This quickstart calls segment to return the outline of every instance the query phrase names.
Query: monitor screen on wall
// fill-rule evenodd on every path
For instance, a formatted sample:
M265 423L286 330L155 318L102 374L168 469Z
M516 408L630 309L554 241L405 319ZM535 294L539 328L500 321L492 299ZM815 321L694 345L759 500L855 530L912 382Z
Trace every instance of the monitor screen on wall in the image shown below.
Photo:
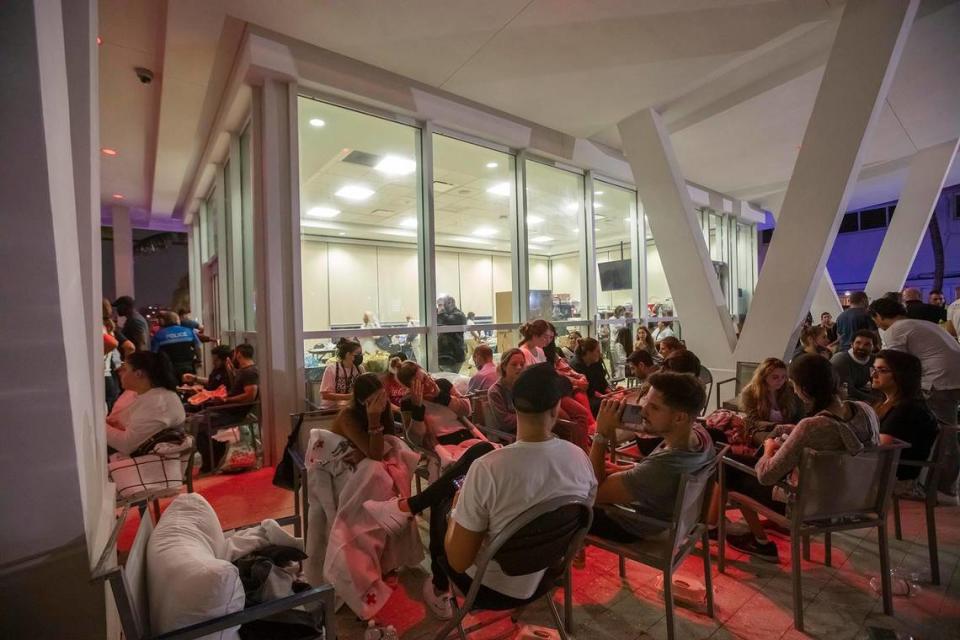
M624 259L626 260L611 261L599 263L597 265L599 271L601 291L608 291L631 289L631 259Z

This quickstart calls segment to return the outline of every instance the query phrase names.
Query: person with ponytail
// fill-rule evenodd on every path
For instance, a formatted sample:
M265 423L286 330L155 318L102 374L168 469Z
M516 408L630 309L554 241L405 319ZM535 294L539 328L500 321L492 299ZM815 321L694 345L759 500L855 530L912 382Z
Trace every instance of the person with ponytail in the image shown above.
M571 365L574 370L586 377L588 384L586 392L593 417L597 415L603 397L612 390L609 383L606 369L603 364L600 343L594 338L583 338L578 342L575 351L575 357Z
M324 408L335 407L351 400L354 383L359 376L365 372L362 366L363 353L360 343L347 338L341 338L336 345L337 362L326 365L321 381L320 392Z
M138 351L129 355L119 369L121 383L124 389L137 395L126 410L108 418L106 426L108 446L126 455L133 455L143 444L162 431L170 429L181 429L185 419L185 413L179 397L175 392L177 384L172 364L166 354L147 351Z
M552 343L555 337L555 332L547 321L542 319L538 319L521 326L519 331L522 337L519 347L524 354L526 366L547 361L543 349L547 344Z
M854 456L869 447L877 446L880 441L878 418L872 407L861 401L844 401L840 395L837 381L829 360L817 354L802 354L790 363L789 375L798 396L810 409L808 417L793 425L779 425L772 430L769 437L763 442L762 455L755 465L756 477L734 472L729 473L728 480L735 491L749 495L763 504L785 511L786 496L771 486L786 478L791 484L795 482L794 474L805 448L820 451L844 451ZM776 546L767 539L756 512L746 509L741 510L752 532L736 536L728 536L728 542L733 548L770 560L778 560Z

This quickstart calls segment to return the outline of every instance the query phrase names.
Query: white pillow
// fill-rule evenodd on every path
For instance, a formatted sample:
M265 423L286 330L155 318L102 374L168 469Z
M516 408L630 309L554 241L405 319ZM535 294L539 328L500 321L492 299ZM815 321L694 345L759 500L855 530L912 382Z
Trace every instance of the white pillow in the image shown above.
M242 610L245 603L245 595L238 571L232 564L220 558L225 548L225 541L217 516L207 501L197 493L180 495L167 507L150 538L147 549L147 584L152 634L160 634ZM238 639L238 626L203 637L207 639L226 640Z

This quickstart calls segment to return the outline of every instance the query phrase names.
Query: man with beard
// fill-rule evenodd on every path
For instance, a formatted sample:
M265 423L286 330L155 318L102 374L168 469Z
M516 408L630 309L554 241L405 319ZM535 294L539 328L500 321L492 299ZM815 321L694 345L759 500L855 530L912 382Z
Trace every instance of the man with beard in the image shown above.
M851 400L860 400L871 404L879 398L872 389L870 370L874 359L873 355L876 343L876 335L867 329L855 332L850 349L835 354L831 359L831 364L840 384L847 386L847 397Z

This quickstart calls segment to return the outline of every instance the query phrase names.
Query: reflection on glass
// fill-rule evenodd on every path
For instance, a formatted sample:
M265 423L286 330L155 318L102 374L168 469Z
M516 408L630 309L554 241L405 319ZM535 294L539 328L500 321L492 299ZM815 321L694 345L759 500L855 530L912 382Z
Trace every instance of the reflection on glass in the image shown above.
M419 323L420 300L417 229L420 208L417 133L415 128L305 98L299 97L301 260L304 331L359 328L363 326L401 327ZM377 349L390 346L390 342L370 342Z
M649 229L649 224L647 220L646 253L647 299L648 315L656 317L674 316L673 300L669 289L658 249Z
M581 223L583 208L583 176L532 161L526 163L527 187L527 225L529 284L528 317L561 320L581 317L582 304L581 261L583 246Z
M515 173L513 156L435 133L433 138L436 264L437 297L452 296L470 323L512 323L512 271L511 215L515 201ZM476 342L478 336L465 336L469 347L472 339Z
M597 311L604 317L612 316L617 309L623 307L617 317L631 317L635 315L632 294L635 275L639 267L631 263L631 220L636 207L636 195L633 191L600 182L594 182L594 220L595 228Z

